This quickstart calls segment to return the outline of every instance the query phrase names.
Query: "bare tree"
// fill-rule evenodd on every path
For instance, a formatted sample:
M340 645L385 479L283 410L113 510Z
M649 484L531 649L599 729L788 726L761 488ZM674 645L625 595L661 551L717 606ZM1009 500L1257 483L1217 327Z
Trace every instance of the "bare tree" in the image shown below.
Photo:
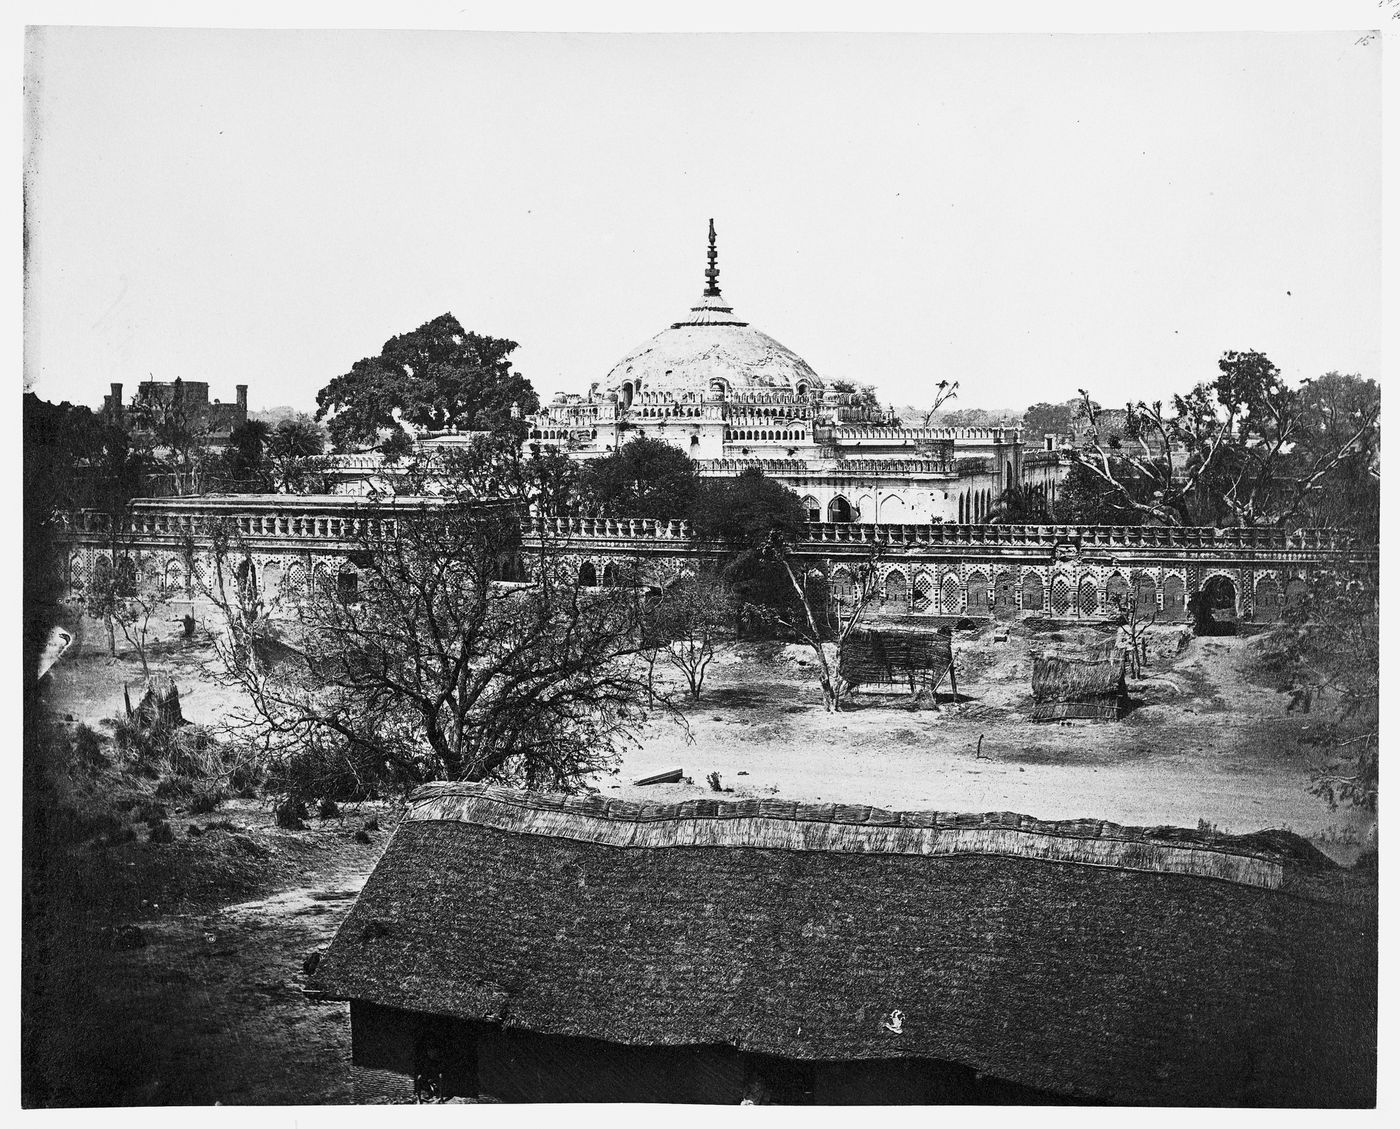
M928 428L934 415L940 410L944 403L951 399L956 398L959 382L955 381L950 382L945 379L940 381L935 385L936 393L931 407L924 415L922 426Z
M793 599L786 605L771 609L767 613L778 623L787 628L812 649L817 662L817 675L827 712L838 712L849 688L840 673L843 651L849 637L859 626L879 589L880 547L872 544L868 555L839 571L826 561L823 566L805 565L796 559L781 545L775 545L770 555L788 579Z
M1155 622L1157 615L1156 609L1145 620L1140 617L1135 594L1117 597L1116 608L1120 622L1121 641L1127 654L1131 676L1136 679L1142 676L1143 665L1146 660L1146 632Z
M168 604L167 594L159 578L142 577L127 585L115 602L112 617L130 646L136 651L143 670L143 676L148 682L151 676L149 662L149 626L152 616Z
M663 592L656 610L655 636L663 640L661 654L685 678L692 701L699 701L706 672L714 657L716 644L725 636L736 615L736 604L730 588L710 570L702 568L682 577Z
M228 672L245 690L253 706L239 720L291 782L306 795L391 782L409 785L433 779L503 782L575 790L598 772L614 771L620 747L632 740L646 716L641 704L646 691L637 657L638 596L634 588L580 589L562 567L558 547L543 539L522 568L517 508L419 500L369 509L359 518L355 570L320 577L290 623L270 622L238 575L236 546L228 546L212 580L229 629L221 654Z
M1286 524L1301 512L1335 472L1349 461L1368 457L1378 446L1380 399L1375 383L1330 374L1297 390L1284 385L1278 369L1262 354L1228 352L1220 360L1221 376L1172 399L1170 413L1161 401L1128 403L1121 434L1104 434L1103 411L1082 388L1082 414L1089 422L1087 442L1073 457L1120 502L1149 521L1170 525L1216 524L1242 526ZM1345 397L1333 394L1337 386L1349 381Z

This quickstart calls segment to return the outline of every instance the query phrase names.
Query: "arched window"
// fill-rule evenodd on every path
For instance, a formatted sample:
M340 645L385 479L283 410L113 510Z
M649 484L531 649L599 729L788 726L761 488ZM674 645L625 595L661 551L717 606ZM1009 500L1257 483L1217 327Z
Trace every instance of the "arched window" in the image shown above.
M848 523L852 521L852 511L849 501L840 495L836 495L828 505L828 521L835 523Z
M912 610L918 614L923 614L929 611L933 603L934 584L928 573L921 572L916 575L913 588Z
M801 498L801 503L808 522L820 522L821 518L821 512L820 505L814 497L808 495Z
M1164 618L1168 620L1178 620L1184 617L1186 608L1185 584L1182 578L1174 574L1169 574L1163 580L1163 605L1162 610Z
M1097 615L1098 609L1098 602L1096 585L1091 577L1085 577L1080 583L1078 590L1079 613L1081 617L1091 617Z
M1044 588L1043 583L1039 575L1034 573L1026 573L1022 579L1022 609L1026 611L1042 611L1044 606Z
M897 611L906 611L908 607L908 598L909 592L907 579L902 572L896 569L890 572L886 579L885 590L885 604Z
M1129 583L1120 573L1115 571L1109 578L1105 587L1105 612L1111 614L1117 612L1121 603L1126 602L1129 597L1130 588Z
M955 615L961 613L961 588L954 574L947 574L944 579L941 586L942 606L942 613L946 615Z
M1282 607L1282 589L1273 577L1266 575L1259 578L1255 586L1254 601L1255 620L1261 622L1272 622L1279 618Z
M969 615L987 615L989 611L989 605L988 598L989 586L987 577L979 571L969 574L967 585L967 611Z
M583 587L597 587L597 577L595 567L591 561L585 561L580 567L578 575L578 586Z

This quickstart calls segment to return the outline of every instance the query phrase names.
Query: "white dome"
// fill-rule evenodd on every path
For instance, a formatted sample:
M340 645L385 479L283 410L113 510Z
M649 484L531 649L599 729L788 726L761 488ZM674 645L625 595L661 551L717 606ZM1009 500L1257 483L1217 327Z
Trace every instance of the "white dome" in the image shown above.
M736 317L719 290L714 226L711 220L707 286L687 318L677 322L625 356L611 369L602 385L607 391L623 393L623 400L631 399L622 389L630 382L631 392L658 393L680 396L689 393L708 394L715 380L722 380L729 392L766 389L796 392L800 384L805 390L821 390L824 385L810 365L780 343Z
M808 363L768 335L746 324L682 324L666 329L619 361L608 374L603 386L610 391L620 391L629 380L635 391L677 394L708 392L714 379L723 379L729 392L764 389L795 391L800 383L817 391L823 387L820 379Z

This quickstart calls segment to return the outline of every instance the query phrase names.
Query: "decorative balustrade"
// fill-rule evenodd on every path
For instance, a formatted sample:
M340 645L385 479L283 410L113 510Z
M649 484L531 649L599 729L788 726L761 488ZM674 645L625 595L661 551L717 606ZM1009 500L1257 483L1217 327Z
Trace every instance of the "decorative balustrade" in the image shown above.
M622 538L655 540L688 541L694 538L689 520L679 519L663 520L635 518L573 517L531 517L526 526L527 536L565 540L577 538L615 539Z
M857 441L865 439L888 441L973 440L1020 443L1021 428L1017 426L987 427L952 427L910 428L887 426L868 426L838 425L833 430L834 436L842 442Z
M1285 530L1266 528L1236 528L1064 525L966 524L919 524L808 523L805 528L808 542L844 542L974 546L1039 546L1076 545L1082 550L1126 548L1143 549L1194 549L1232 551L1313 551L1334 552L1363 549L1348 533L1326 529Z
M1377 550L1338 530L1253 528L980 524L879 524L812 522L805 525L804 547L811 551L842 545L882 544L910 549L1025 549L1049 552L1071 548L1083 555L1115 550L1184 552L1228 556L1244 553L1345 555L1359 559L1375 559ZM345 543L395 535L397 517L405 511L446 508L452 504L440 498L409 497L369 500L335 495L298 496L266 495L169 499L140 499L130 507L121 535L133 541L165 542L208 535L218 522L248 541ZM525 523L525 534L536 539L651 542L691 542L695 536L689 521L602 517L529 517ZM111 537L111 517L95 511L74 511L60 517L62 534L73 541ZM773 472L802 473L806 466L796 460L712 460L705 466L727 471L747 465L788 464Z
M726 425L732 428L782 428L786 424L799 424L810 423L813 414L810 407L796 404L785 406L783 410L774 410L770 412L729 412L724 417Z

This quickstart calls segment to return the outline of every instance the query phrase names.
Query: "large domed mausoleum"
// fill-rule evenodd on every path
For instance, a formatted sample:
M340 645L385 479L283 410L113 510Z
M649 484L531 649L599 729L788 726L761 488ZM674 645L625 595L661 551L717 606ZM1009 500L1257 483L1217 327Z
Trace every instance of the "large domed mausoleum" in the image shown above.
M823 388L822 381L807 362L780 343L736 316L719 289L717 259L712 221L706 287L687 317L673 324L618 361L602 383L606 392L615 393L626 407L639 391L675 396L732 393L756 390L790 392L800 399Z
M526 448L554 447L582 461L605 456L638 436L661 440L687 452L705 476L735 475L754 466L798 493L810 521L906 523L984 521L1001 491L1018 479L1031 488L1055 489L1052 480L1023 466L1020 428L908 428L848 386L825 381L799 355L739 317L720 291L715 227L710 220L705 290L686 315L625 356L586 395L561 393L528 420Z

